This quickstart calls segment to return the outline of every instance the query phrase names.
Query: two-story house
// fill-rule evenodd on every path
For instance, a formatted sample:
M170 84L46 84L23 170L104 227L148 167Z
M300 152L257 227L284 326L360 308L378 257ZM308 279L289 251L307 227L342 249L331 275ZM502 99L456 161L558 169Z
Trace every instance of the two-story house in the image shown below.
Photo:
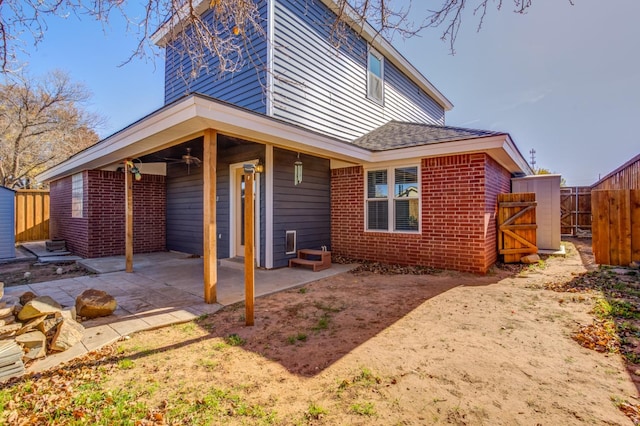
M86 258L116 255L125 253L125 207L127 198L123 162L130 158L141 179L133 182L133 251L138 252L174 250L206 256L205 261L244 255L244 163L260 164L262 171L256 175L255 205L256 261L261 268L285 267L297 248L329 248L333 253L352 258L485 273L497 259L496 228L496 200L499 193L510 192L511 175L532 172L508 133L445 127L445 112L453 106L406 58L368 26L353 28L348 49L333 48L326 22L334 19L331 0L260 0L266 37L253 40L251 54L265 66L257 68L254 60L231 75L202 74L191 80L189 67L167 28L159 29L155 42L166 49L165 106L43 173L38 179L51 184L51 238L64 238L70 250ZM211 11L204 9L203 18L210 19ZM211 69L217 68L212 55Z

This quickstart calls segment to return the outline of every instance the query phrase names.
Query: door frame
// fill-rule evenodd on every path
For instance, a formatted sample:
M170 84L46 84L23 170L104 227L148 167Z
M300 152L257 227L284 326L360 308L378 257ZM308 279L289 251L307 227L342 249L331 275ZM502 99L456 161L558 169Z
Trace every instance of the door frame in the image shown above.
M244 164L258 164L260 159L253 159L229 165L230 186L229 209L230 214L229 241L229 253L231 257L235 257L236 249L236 242L238 230L237 209L238 186L236 180L236 173L239 169L243 169ZM254 181L256 186L254 207L255 257L256 265L261 268L261 254L260 233L262 220L260 207L261 203L261 174L256 172Z

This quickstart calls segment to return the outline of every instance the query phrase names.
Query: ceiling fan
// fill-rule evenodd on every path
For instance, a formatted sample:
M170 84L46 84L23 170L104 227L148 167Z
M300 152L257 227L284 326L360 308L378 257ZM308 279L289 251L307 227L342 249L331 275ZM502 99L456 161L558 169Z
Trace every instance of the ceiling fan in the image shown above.
M187 165L188 175L190 172L190 167L192 164L199 167L202 162L198 157L191 155L191 148L187 146L186 150L186 154L182 155L182 157L178 159L179 158L164 158L164 160L173 163L183 163Z

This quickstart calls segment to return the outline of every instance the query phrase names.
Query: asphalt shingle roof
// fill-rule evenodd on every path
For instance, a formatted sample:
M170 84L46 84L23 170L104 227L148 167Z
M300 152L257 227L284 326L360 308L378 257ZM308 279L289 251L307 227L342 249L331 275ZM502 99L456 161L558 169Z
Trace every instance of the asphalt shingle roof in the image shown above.
M500 132L434 125L394 121L390 121L382 126L368 133L353 141L353 144L371 151L382 151L433 144L500 135L505 135L505 132Z

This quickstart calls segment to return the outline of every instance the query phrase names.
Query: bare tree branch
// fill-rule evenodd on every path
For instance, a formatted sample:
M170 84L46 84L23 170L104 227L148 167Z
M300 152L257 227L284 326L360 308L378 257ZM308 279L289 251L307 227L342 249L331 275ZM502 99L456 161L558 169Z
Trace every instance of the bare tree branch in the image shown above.
M17 187L22 185L25 178L31 178L39 172L65 159L74 153L96 142L98 138L92 128L100 122L99 117L84 111L81 107L89 98L89 93L84 86L72 82L67 74L56 70L41 79L33 79L25 76L7 75L4 84L0 84L0 182L9 187Z
M174 26L168 30L169 48L180 49L189 63L185 70L185 77L189 78L202 72L212 72L211 62L207 60L212 55L217 58L216 67L218 73L235 72L254 60L247 49L258 39L265 39L264 18L259 12L267 0L146 0L136 9L131 3L120 0L0 0L0 68L4 73L21 69L18 59L30 42L36 45L45 38L49 19L76 17L82 19L91 18L102 24L104 28L116 20L123 20L137 41L136 48L122 63L127 63L136 58L152 58L158 53L152 42L153 33L164 25ZM338 17L328 22L335 46L348 45L348 32L353 24L360 28L369 23L379 34L390 38L394 36L411 37L428 27L442 27L441 39L449 42L452 53L460 28L470 13L477 22L477 30L481 29L490 10L500 11L507 2L513 4L513 13L524 14L532 7L533 0L441 0L441 6L432 9L423 2L410 2L401 8L388 0L335 0L333 10ZM572 5L574 0L566 0Z

